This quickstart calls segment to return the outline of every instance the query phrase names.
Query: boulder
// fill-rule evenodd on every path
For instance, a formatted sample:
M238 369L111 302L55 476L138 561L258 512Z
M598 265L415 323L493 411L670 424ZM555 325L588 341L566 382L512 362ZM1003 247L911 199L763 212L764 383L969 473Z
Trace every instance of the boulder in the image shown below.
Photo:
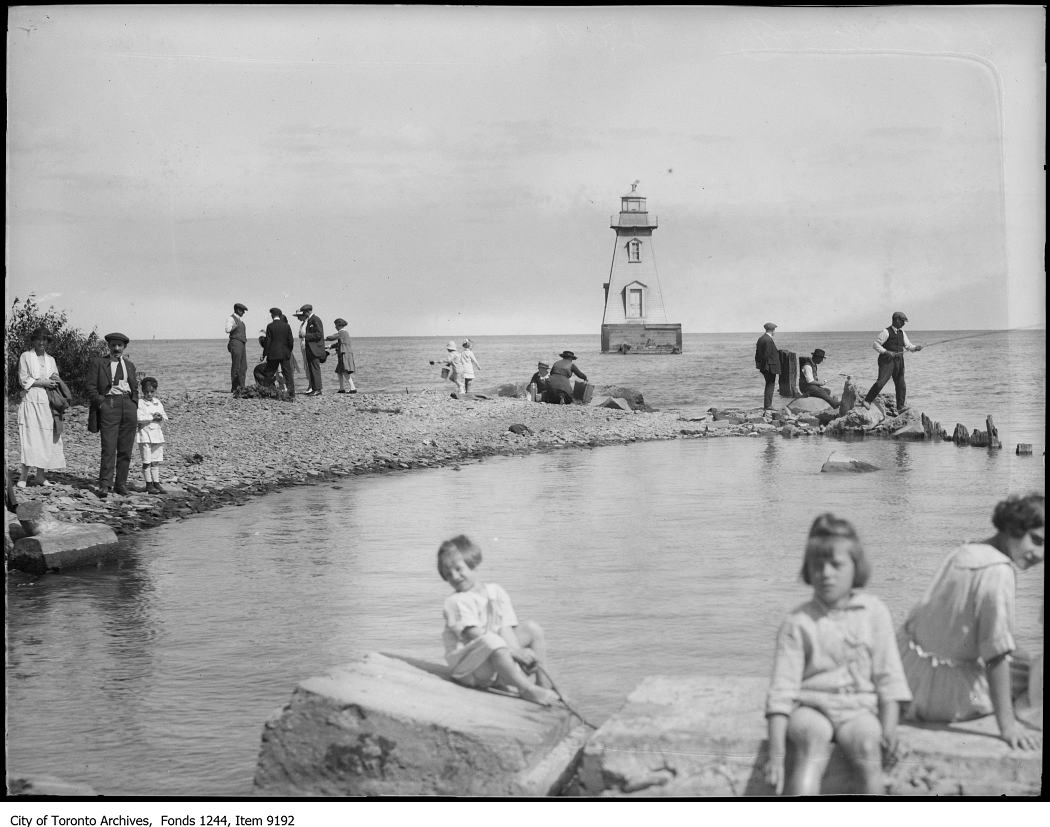
M604 723L586 743L578 772L578 793L589 797L709 797L772 796L775 791L764 780L764 768L768 755L767 727L763 715L767 678L654 676L648 678L629 696L623 708ZM1036 796L1041 790L1041 754L1037 751L1012 751L998 736L994 715L975 721L948 725L898 726L902 757L886 777L885 794L905 796L959 795L974 796ZM851 766L836 747L824 776L821 794L859 793Z
M830 472L834 473L843 472L852 473L876 471L880 470L878 466L853 458L838 452L833 452L821 467L821 472Z
M288 705L266 721L254 782L255 795L283 797L318 796L543 796L557 793L571 775L589 731L561 704L546 708L511 695L465 688L447 679L447 668L415 659L371 653L356 661L298 684Z
M622 399L626 400L632 410L646 410L647 406L642 393L635 388L615 386L605 386L595 389L598 395Z
M808 397L804 396L793 400L786 406L788 410L797 413L807 412L808 413L816 413L828 410L831 406L823 399L816 397Z
M609 397L599 397L592 400L591 404L595 406L625 411L632 411L629 401L623 398Z
M44 503L35 501L28 501L17 505L17 517L22 527L24 536L32 536L54 528L58 522L52 515Z
M891 432L891 437L898 440L921 441L927 439L927 432L921 422L911 422Z
M52 571L60 571L95 564L112 555L119 547L118 539L113 529L107 525L88 523L55 523L41 533L16 540L8 562L9 568L17 569L33 574L42 574Z
M869 431L879 426L885 420L885 415L876 403L869 408L857 407L852 409L844 416L838 417L827 424L827 431L833 434L857 431Z

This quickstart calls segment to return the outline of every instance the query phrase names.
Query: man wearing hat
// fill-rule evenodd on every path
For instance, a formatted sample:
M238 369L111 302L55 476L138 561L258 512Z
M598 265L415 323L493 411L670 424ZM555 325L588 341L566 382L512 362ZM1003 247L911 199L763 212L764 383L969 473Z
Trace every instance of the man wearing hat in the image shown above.
M128 495L127 482L137 427L138 385L135 365L123 355L129 341L128 337L121 333L110 333L104 337L109 349L109 356L94 358L84 384L91 396L91 407L89 412L88 431L101 433L101 455L98 485L98 497L105 498L111 490L120 495Z
M246 327L242 318L247 310L245 305L239 302L234 304L234 312L226 321L225 330L229 337L228 350L231 355L231 393L239 388L244 388L247 370L246 345Z
M315 315L311 304L303 304L294 315L301 320L299 337L303 350L305 365L309 386L305 396L317 396L322 395L322 381L320 363L328 357L324 342L323 322Z
M764 333L757 341L756 345L755 360L756 368L761 372L765 382L763 406L765 410L773 410L773 395L777 377L780 371L780 358L779 351L774 341L774 336L777 325L768 321L764 326Z
M800 358L800 370L799 387L803 396L820 398L833 407L838 407L840 402L826 387L826 381L820 380L818 367L825 360L826 352L822 349L818 348L813 351L810 359Z
M545 402L557 404L573 404L573 383L572 376L577 376L584 382L588 381L586 376L574 363L577 357L572 351L567 350L560 354L561 358L552 365L548 382L548 388L543 398Z
M528 386L534 388L531 394L534 401L541 400L544 393L548 390L550 375L550 365L544 361L538 361L537 370L532 376L529 381Z
M292 364L292 358L294 346L294 339L290 325L284 319L283 314L280 308L274 307L269 310L272 319L266 328L263 343L263 354L266 361L264 372L271 382L280 368L288 394L293 398L295 394Z
M862 403L866 409L878 396L889 379L893 380L895 390L897 414L907 411L905 372L903 355L905 351L920 351L923 345L913 345L902 328L908 320L904 312L898 311L892 314L890 326L882 330L876 335L873 346L878 353L878 377L867 393Z

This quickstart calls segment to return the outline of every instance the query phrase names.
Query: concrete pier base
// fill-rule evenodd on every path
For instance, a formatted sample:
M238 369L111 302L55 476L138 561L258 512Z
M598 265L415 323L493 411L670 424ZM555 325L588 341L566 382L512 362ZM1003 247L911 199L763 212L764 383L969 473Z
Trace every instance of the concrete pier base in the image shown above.
M9 568L17 569L33 574L43 574L50 571L63 570L94 564L111 555L118 548L118 539L113 529L106 525L85 523L52 523L43 533L32 536L23 536L15 541L8 563Z
M628 698L625 706L594 733L584 749L578 773L578 793L588 796L695 797L773 796L775 791L763 780L768 744L763 709L768 680L759 678L655 677L647 678ZM886 777L886 795L1038 796L1041 782L1041 752L1011 751L999 737L993 715L974 721L949 725L899 726L902 758ZM852 771L843 755L836 750L825 775L822 794L856 794Z
M465 688L447 680L445 667L416 660L371 653L326 675L305 680L294 690L290 703L266 721L253 789L257 796L543 796L556 794L571 775L589 731L561 705L545 708L513 696Z

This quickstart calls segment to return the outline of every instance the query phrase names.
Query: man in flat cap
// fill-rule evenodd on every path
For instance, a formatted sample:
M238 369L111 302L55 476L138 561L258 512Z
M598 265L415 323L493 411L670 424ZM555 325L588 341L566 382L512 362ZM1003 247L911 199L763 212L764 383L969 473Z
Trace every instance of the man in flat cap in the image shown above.
M303 349L306 371L310 387L304 396L317 396L322 395L322 381L320 363L328 357L324 342L323 322L313 312L312 304L303 304L295 315L301 322L299 336Z
M246 327L242 318L247 310L245 305L239 302L234 304L234 313L227 318L225 329L228 336L228 350L231 356L231 392L235 392L239 388L244 388L247 370L246 343Z
M109 349L109 356L94 358L84 385L92 396L87 430L101 433L101 455L98 485L98 497L105 498L111 490L120 495L128 495L127 481L137 427L138 385L135 365L123 355L129 340L123 333L110 333L104 337Z
M887 382L892 378L895 390L897 414L907 411L905 372L903 355L905 351L921 351L922 345L913 345L902 328L908 320L904 312L898 311L892 314L890 326L878 332L872 346L878 353L878 377L867 393L862 403L867 409L878 396Z
M812 353L810 358L800 357L800 365L799 388L804 397L815 397L823 400L832 407L839 407L840 401L827 389L827 382L819 378L819 365L823 363L827 353L822 349L817 348Z
M263 353L266 360L265 373L272 380L280 367L288 395L293 398L295 394L292 361L294 342L292 331L280 308L274 307L269 310L272 320L266 327L263 345Z
M765 381L764 396L764 410L773 410L773 395L777 377L780 371L780 360L779 351L774 341L774 336L777 325L768 321L764 326L764 332L756 344L755 361L756 367L761 373Z

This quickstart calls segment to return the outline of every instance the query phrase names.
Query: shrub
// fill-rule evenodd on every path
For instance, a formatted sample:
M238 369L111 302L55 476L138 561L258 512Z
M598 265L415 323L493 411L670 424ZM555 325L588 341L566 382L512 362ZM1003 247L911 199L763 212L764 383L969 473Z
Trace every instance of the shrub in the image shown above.
M74 404L86 404L89 398L85 381L91 361L94 357L108 355L108 347L93 329L87 336L79 330L68 326L67 314L52 307L43 312L31 292L25 300L16 297L12 303L5 330L6 389L9 400L19 400L21 389L18 378L18 359L21 354L30 348L29 335L40 326L46 327L54 337L47 351L55 359L60 375L72 392Z

